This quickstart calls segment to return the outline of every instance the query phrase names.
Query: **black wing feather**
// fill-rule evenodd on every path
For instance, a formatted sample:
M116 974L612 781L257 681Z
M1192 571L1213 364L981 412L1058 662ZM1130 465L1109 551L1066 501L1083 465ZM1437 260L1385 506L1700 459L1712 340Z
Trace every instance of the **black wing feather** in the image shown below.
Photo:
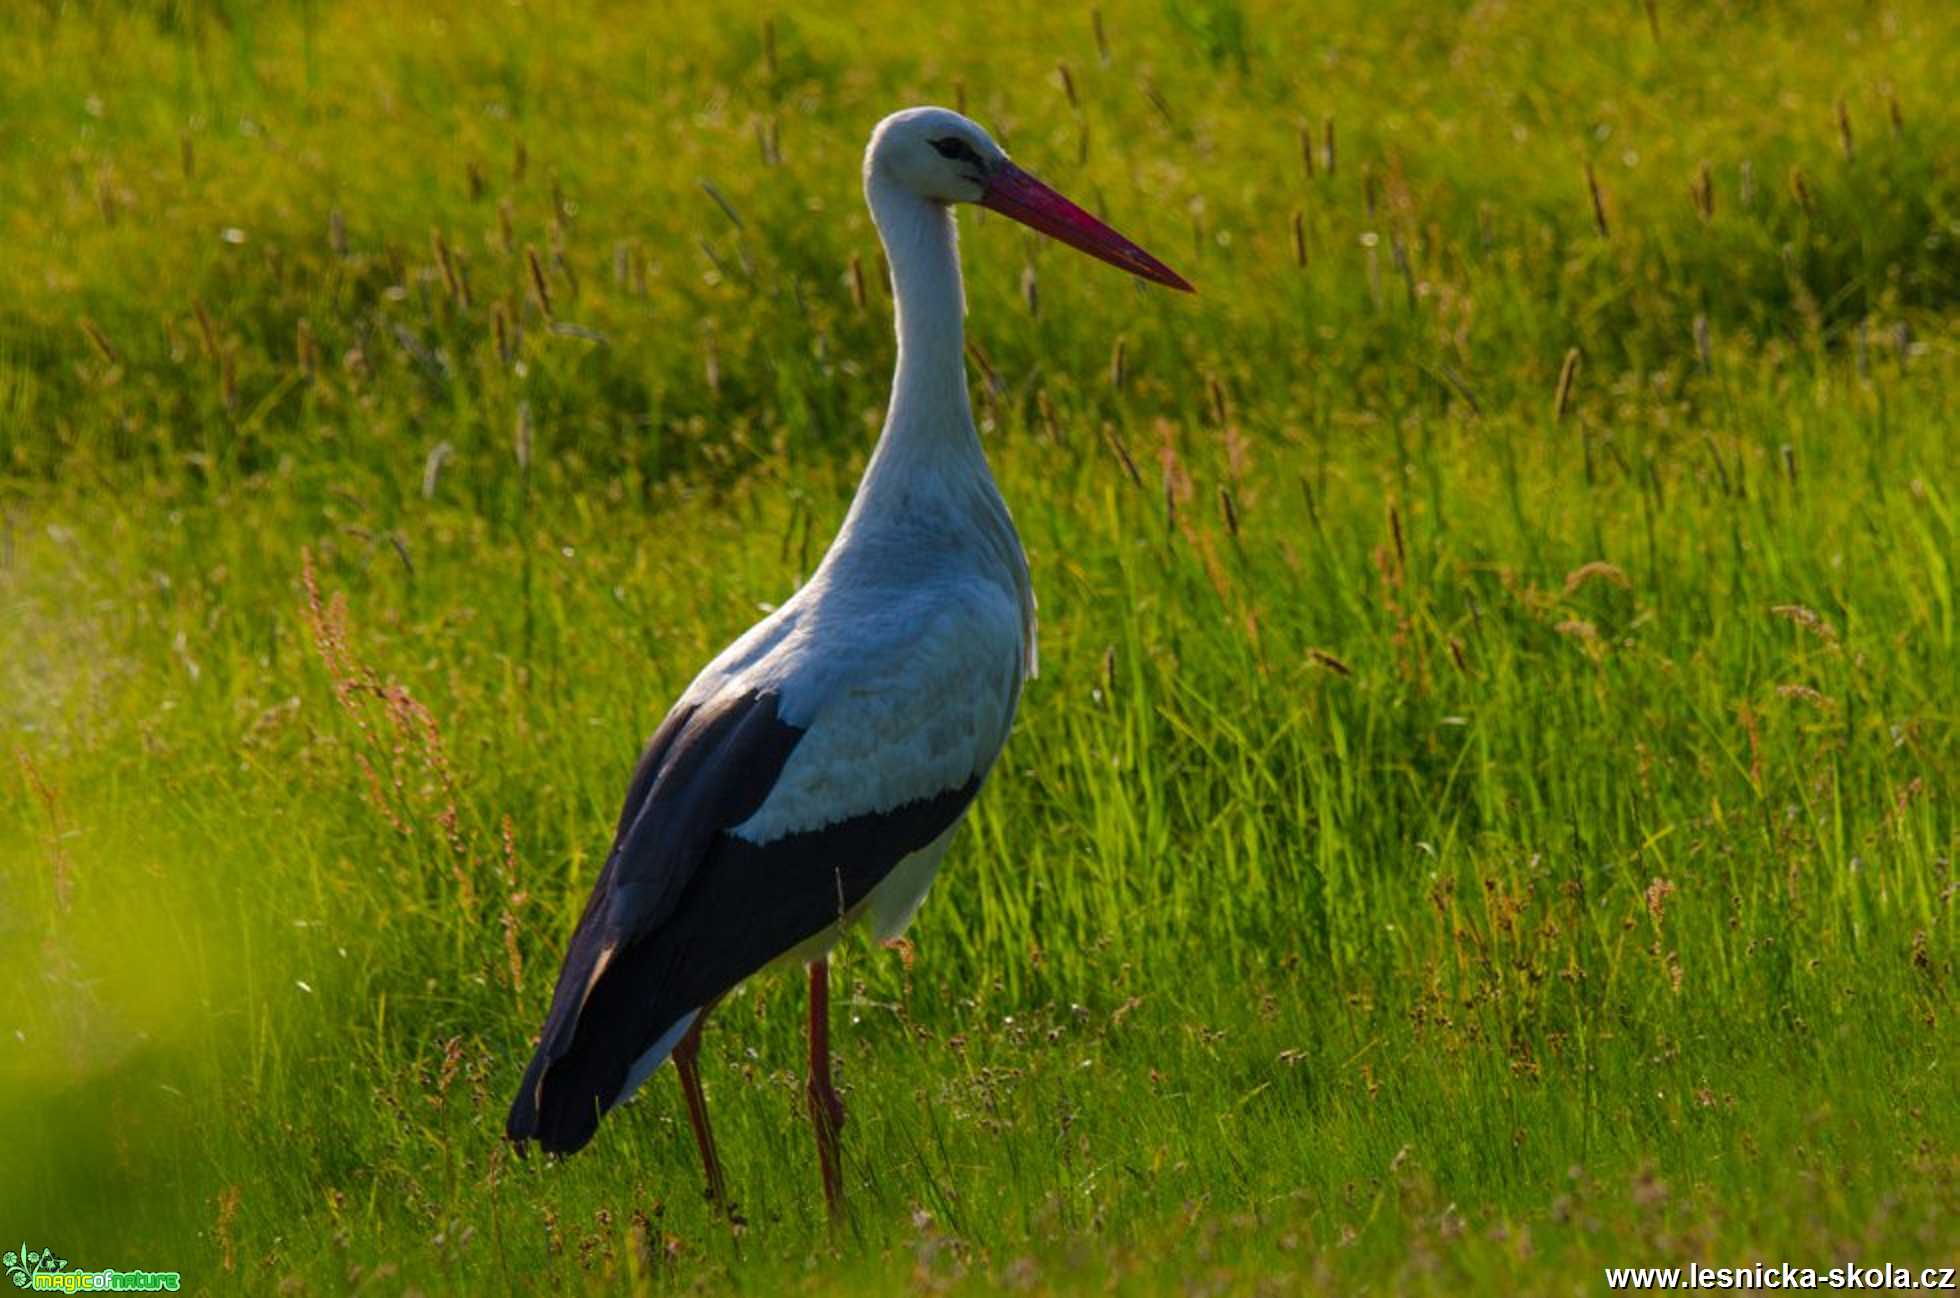
M632 1065L686 1014L700 1008L853 909L901 859L932 842L962 815L981 783L977 772L965 785L900 806L754 845L727 832L761 807L804 731L780 719L774 694L751 693L672 713L650 742L632 781L616 840L568 950L541 1039L510 1112L506 1133L515 1141L534 1139L552 1152L572 1152L589 1141L601 1114L617 1102Z

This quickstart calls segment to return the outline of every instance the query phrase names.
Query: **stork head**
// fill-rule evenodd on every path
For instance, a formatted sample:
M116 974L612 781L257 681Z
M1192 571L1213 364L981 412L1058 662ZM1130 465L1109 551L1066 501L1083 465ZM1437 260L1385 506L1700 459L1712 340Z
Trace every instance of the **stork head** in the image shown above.
M1195 291L1187 281L1127 238L1012 162L982 127L957 112L939 107L918 107L891 114L874 129L865 159L866 186L881 178L930 201L945 204L964 202L986 207L1142 278L1184 291Z

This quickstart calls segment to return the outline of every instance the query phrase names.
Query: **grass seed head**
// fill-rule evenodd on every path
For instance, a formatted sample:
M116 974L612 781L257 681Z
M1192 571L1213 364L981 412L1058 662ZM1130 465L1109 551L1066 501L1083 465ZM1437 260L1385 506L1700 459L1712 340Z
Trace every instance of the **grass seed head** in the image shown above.
M83 316L80 321L80 327L93 347L105 362L111 366L120 364L119 353L100 326L91 317Z
M1354 673L1352 668L1344 661L1329 651L1319 648L1308 648L1307 655L1309 661L1344 677L1352 677Z
M1133 485L1139 489L1142 488L1140 473L1123 439L1113 423L1105 421L1101 427L1104 442L1115 456Z
M467 292L454 257L448 244L440 229L431 229L431 248L447 293L452 301L460 307L468 308Z
M1553 413L1555 422L1562 422L1569 408L1580 360L1579 348L1573 347L1568 350L1563 361L1557 383Z
M508 198L498 200L497 211L499 246L506 254L513 253L516 249L512 206Z
M1784 604L1771 607L1770 613L1793 623L1809 632L1825 643L1835 645L1838 641L1838 635L1831 623L1815 611L1801 604Z
M1623 590L1630 589L1631 583L1622 569L1608 562L1595 560L1586 563L1568 573L1564 583L1565 594L1569 597L1594 580L1603 580Z
M1702 160L1698 165L1695 178L1690 187L1691 200L1695 210L1703 221L1711 220L1714 214L1715 204L1712 170L1708 161Z
M1236 543L1239 538L1239 518L1233 495L1228 486L1221 484L1218 488L1218 497L1222 515L1230 537Z
M71 908L74 888L73 867L65 846L70 830L62 809L60 795L43 777L39 769L24 749L16 749L16 760L28 785L41 804L48 826L48 849L54 900L57 910L65 915Z
M491 316L494 349L500 365L508 369L515 357L515 347L510 312L504 300L500 298L493 304Z
M1598 182L1593 164L1589 161L1584 169L1594 224L1599 235L1603 238L1611 237L1604 198Z
M499 921L502 932L509 985L513 991L521 996L523 989L523 963L518 936L518 920L513 910L507 906L500 913Z
M201 301L195 301L193 305L193 312L198 328L198 333L202 351L207 359L216 360L221 350L214 322L212 318Z
M212 1233L219 1244L222 1270L228 1274L234 1272L236 1265L235 1247L232 1232L232 1227L236 1219L241 1199L240 1187L234 1184L226 1188L218 1197L218 1210Z
M1776 691L1779 697L1804 702L1822 711L1832 711L1835 707L1835 701L1811 686L1800 683L1785 683L1777 686Z
M553 318L553 312L551 294L545 271L535 246L526 245L524 254L534 302L542 315L548 320Z

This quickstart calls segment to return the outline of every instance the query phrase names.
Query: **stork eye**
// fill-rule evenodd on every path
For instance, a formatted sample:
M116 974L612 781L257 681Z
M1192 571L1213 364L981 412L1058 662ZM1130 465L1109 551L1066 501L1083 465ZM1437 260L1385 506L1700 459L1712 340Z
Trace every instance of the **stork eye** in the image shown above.
M942 156L950 160L978 163L981 159L968 142L958 137L947 137L930 141L931 146Z

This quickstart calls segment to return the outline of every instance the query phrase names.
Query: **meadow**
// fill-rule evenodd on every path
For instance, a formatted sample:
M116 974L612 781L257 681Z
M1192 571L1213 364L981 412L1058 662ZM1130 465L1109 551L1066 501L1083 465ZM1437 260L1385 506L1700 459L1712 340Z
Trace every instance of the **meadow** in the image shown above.
M429 13L376 0L43 2L0 14L0 1245L92 1267L180 1270L191 1293L1605 1293L1604 1267L1960 1263L1955 537L1960 375L1960 25L1933 0L1852 5L1218 0L817 8L514 2ZM841 518L880 422L891 360L890 306L857 172L870 125L919 101L963 107L1018 157L1194 280L1195 299L1151 289L993 217L963 214L973 400L1041 599L1041 676L903 954L854 941L833 969L850 1219L828 1228L801 1096L799 980L756 979L717 1012L702 1063L741 1224L707 1204L677 1087L664 1072L575 1159L514 1158L501 1125L640 743L701 662L807 575Z

